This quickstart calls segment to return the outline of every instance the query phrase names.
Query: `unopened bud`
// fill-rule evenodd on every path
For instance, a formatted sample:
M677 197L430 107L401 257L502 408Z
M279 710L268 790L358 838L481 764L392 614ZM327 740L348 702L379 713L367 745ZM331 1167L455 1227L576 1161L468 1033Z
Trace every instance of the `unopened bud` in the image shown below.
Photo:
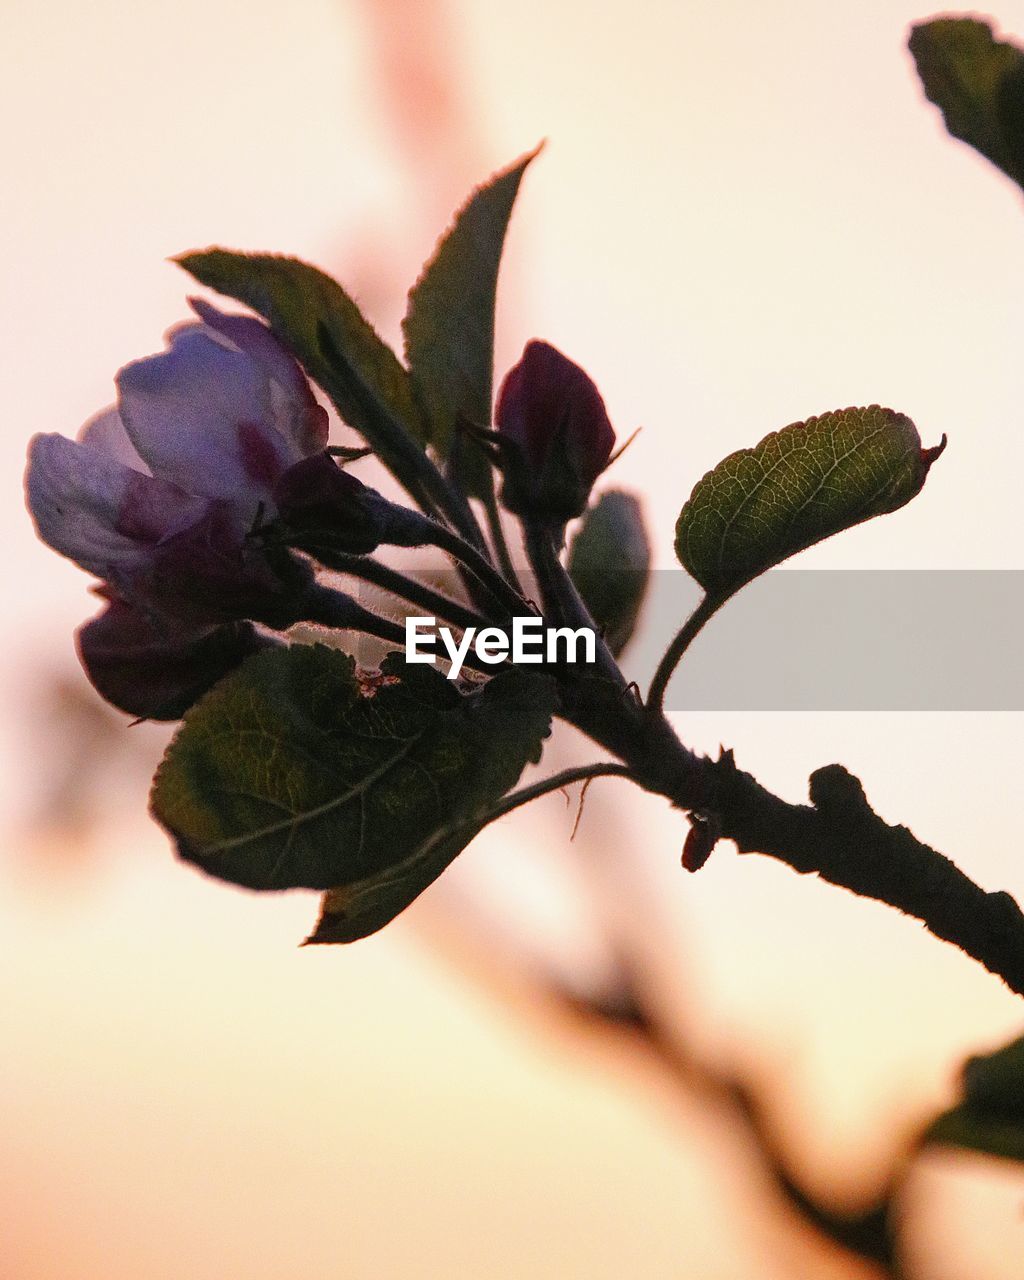
M584 511L595 481L607 465L616 439L600 393L586 372L547 343L531 340L518 364L509 372L500 391L496 411L496 425L502 441L501 464L504 475L503 506L524 518L561 526Z

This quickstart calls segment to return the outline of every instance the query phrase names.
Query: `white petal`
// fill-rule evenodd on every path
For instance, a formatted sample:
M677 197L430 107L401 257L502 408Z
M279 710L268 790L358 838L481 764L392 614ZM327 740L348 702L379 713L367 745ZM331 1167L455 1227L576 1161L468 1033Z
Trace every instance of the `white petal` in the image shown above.
M297 361L263 321L248 315L224 313L203 298L191 297L189 303L211 332L248 355L259 365L269 385L275 427L285 440L290 452L289 464L325 450L328 440L328 420L326 411L318 404L307 379Z
M97 448L53 434L35 436L30 443L26 485L28 504L41 539L101 579L117 581L146 561L156 541L193 523L202 516L206 504L165 483L135 471Z
M89 420L80 431L77 438L80 443L86 444L144 474L151 474L130 439L116 407L111 406Z
M134 446L156 476L171 481L191 493L213 498L232 498L255 505L268 502L275 472L283 471L292 460L274 426L268 385L258 365L247 354L231 350L212 338L201 324L181 327L171 335L170 351L127 365L117 376L120 415ZM258 436L266 449L254 460L246 447L246 437Z

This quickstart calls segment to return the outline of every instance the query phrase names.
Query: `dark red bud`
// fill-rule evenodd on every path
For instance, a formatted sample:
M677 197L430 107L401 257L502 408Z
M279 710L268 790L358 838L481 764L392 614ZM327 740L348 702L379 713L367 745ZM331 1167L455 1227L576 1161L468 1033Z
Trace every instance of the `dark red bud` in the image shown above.
M158 622L114 596L99 615L81 627L76 636L79 658L92 684L106 701L131 715L154 720L176 720L213 685L250 655L273 643L246 623L235 623L197 631Z
M509 372L501 388L496 409L496 426L507 445L502 457L505 480L502 497L505 507L521 516L564 524L584 511L593 484L607 465L616 439L599 391L585 371L547 343L531 340L518 364Z

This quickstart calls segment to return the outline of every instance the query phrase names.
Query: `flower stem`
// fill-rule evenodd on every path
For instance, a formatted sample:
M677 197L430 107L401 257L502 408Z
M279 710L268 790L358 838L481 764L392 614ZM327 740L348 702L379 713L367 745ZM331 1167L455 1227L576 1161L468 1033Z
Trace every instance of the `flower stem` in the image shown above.
M555 613L559 621L576 628L585 627L593 631L595 637L597 664L601 675L624 688L626 682L598 627L557 554L549 530L526 521L524 529L529 557L538 581L545 609Z
M471 627L478 629L488 625L487 619L461 603L370 557L340 554L332 556L328 567L334 570L376 585L388 593L403 599L465 630Z
M467 569L487 591L504 613L511 617L524 616L533 612L518 590L507 582L483 554L450 529L432 522L429 540L431 544L446 552Z
M484 506L492 541L499 565L507 581L522 592L522 587L508 547L496 494L492 486L484 498Z
M344 593L317 584L306 596L302 620L334 629L361 632L394 644L404 653L406 643L405 628L366 609L350 596ZM494 665L485 663L472 652L467 652L462 665L488 675L495 674Z

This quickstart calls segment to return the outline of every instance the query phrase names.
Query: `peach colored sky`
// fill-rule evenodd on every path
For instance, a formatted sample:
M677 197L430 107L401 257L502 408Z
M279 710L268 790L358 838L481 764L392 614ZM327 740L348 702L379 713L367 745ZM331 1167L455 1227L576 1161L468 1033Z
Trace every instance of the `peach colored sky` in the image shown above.
M338 270L389 336L396 335L402 294L467 185L546 136L549 146L528 177L510 244L498 337L501 368L534 333L556 341L596 375L621 433L645 426L615 480L644 490L661 564L669 565L673 519L696 477L726 453L810 412L876 399L912 414L928 443L948 432L949 451L912 507L806 554L804 567L1019 567L1024 205L1012 185L944 133L917 91L904 45L906 23L928 11L894 0L621 4L453 1L444 35L472 121L454 147L428 130L416 165L381 100L371 31L409 34L432 6L391 0L370 24L357 1L38 4L5 4L2 342L7 428L0 443L12 702L1 713L0 973L3 1274L12 1280L331 1273L418 1276L748 1276L829 1274L762 1235L705 1119L689 1114L676 1132L658 1102L637 1104L605 1061L578 1072L567 1055L534 1046L425 952L404 922L351 952L296 953L312 901L256 902L172 865L161 836L142 822L142 780L110 804L98 874L66 885L32 873L49 855L24 834L46 747L28 724L34 689L74 667L69 630L90 611L83 575L36 544L19 496L24 442L34 430L72 431L111 396L111 375L181 316L186 282L166 257L208 242L293 252ZM779 1116L800 1135L800 1166L822 1183L837 1164L863 1186L912 1097L939 1102L963 1053L1013 1033L1024 1017L993 980L907 923L774 867L725 852L692 880L678 875L679 822L657 802L594 789L580 839L635 844L650 901L702 980L686 1018L710 1055L752 1062L774 1077ZM936 843L985 885L1024 894L1019 805L1019 716L693 716L687 733L702 748L726 741L765 783L797 799L810 769L838 757L861 775L880 811ZM953 1280L968 1249L973 1276L1018 1276L1022 1229L1006 1185L973 1186L974 1228L948 1213L926 1274ZM559 800L539 818L510 823L478 844L466 882L484 860L514 864L526 841L566 835ZM1024 2L1006 0L998 19L1024 37Z

